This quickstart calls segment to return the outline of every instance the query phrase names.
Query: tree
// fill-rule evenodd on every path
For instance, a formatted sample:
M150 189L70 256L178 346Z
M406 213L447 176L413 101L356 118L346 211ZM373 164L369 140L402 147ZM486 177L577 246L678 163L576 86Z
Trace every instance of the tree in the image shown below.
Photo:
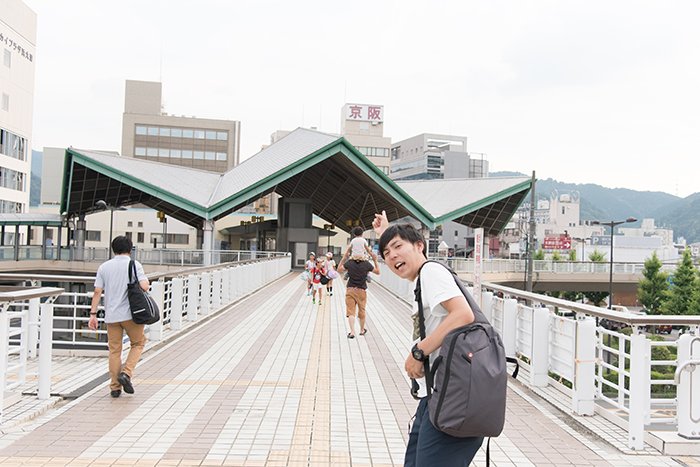
M605 301L608 296L608 292L583 292L583 294L587 300L596 306L601 306ZM599 263L605 261L605 255L600 252L596 248L596 250L589 254L589 261Z
M569 252L568 257L568 261L572 261L573 262L577 260L577 253L575 249L571 249Z
M553 251L553 252L551 257L552 261L558 262L562 260L562 257L559 251L557 250Z
M536 260L544 260L545 258L545 254L543 250L542 249L538 249L533 256L533 259Z
M643 277L639 282L637 293L640 302L649 314L657 314L661 312L662 306L669 296L669 291L668 274L661 270L662 264L655 251L651 257L646 260L644 264Z
M698 272L693 264L690 250L686 248L683 253L682 257L673 275L669 296L668 300L663 303L661 310L664 314L682 315L693 314L697 313L698 279Z

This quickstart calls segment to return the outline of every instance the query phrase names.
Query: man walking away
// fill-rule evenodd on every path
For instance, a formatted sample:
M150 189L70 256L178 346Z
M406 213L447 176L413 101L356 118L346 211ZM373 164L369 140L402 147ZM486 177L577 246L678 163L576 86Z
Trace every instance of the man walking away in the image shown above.
M122 389L129 394L133 394L134 390L131 380L145 344L144 325L140 325L133 322L127 295L127 285L129 281L129 266L131 258L132 241L124 236L116 236L112 242L112 249L115 256L101 265L98 269L94 286L94 292L91 305L90 317L88 325L90 329L96 330L98 326L97 315L97 309L100 302L100 298L104 291L104 320L107 326L109 354L109 370L111 378L110 395L115 398L121 395ZM150 285L143 268L139 262L135 261L138 283L144 291L148 290ZM126 361L122 364L121 356L124 331L128 335L131 345Z
M376 274L380 273L376 255L372 253L373 266L370 262L360 259L350 259L346 261L347 256L344 256L338 267L338 271L347 270L349 276L346 288L346 316L348 320L350 331L346 336L352 340L355 336L354 331L355 317L356 313L360 323L360 335L363 336L368 332L365 326L366 316L366 307L367 293L366 295L368 273L372 272Z

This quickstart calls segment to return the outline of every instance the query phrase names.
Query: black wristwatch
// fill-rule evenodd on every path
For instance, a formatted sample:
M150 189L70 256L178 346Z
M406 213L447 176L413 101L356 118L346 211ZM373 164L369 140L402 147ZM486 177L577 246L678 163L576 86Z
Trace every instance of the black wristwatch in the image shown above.
M416 342L412 348L411 351L413 358L421 362L424 362L427 358L423 351L418 347Z

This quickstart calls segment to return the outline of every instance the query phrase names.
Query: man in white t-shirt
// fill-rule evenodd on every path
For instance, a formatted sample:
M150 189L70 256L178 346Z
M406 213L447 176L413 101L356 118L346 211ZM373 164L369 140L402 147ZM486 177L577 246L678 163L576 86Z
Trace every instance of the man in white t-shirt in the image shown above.
M465 298L448 270L438 264L426 263L425 240L419 231L409 224L390 225L385 213L375 215L373 226L379 237L379 251L390 270L402 278L415 282L420 272L421 290L424 311L426 337L421 341L418 329L418 306L414 303L414 344L405 361L405 369L409 377L418 381L420 386L418 393L420 400L409 435L404 466L464 466L469 464L483 442L483 437L457 438L437 430L429 420L427 391L424 376L424 362L428 357L432 363L437 357L444 338L451 330L474 322L474 315Z
M124 236L116 236L112 242L112 249L115 256L99 266L96 276L88 325L90 329L96 330L98 326L97 309L104 291L104 320L107 326L109 354L109 370L111 378L110 393L112 397L120 397L122 389L127 393L133 394L134 390L131 380L137 363L145 345L144 325L133 322L127 294L127 285L129 281L129 266L131 259L132 241ZM137 279L141 288L146 292L150 286L149 281L141 264L135 261ZM122 344L124 331L128 335L130 342L130 348L126 361L122 364Z

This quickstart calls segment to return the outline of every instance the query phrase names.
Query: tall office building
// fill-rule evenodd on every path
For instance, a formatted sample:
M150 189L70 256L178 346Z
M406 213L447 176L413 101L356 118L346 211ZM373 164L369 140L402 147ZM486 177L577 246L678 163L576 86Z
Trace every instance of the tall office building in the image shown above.
M480 178L488 176L488 162L480 153L477 158L467 152L467 137L435 134L421 134L392 144L391 151L391 168L390 177L395 180L437 179L458 178Z
M207 119L191 117L170 115L163 111L162 96L162 84L158 82L135 81L127 80L126 85L122 137L122 155L217 172L225 172L239 163L240 121Z
M382 105L353 104L345 104L342 109L341 124L341 134L355 147L386 174L390 173L390 161L391 138L383 136L383 130L384 110Z
M37 15L20 0L3 0L0 9L0 96L0 213L19 213L26 212L29 201L29 186L31 167L31 145L36 49Z

